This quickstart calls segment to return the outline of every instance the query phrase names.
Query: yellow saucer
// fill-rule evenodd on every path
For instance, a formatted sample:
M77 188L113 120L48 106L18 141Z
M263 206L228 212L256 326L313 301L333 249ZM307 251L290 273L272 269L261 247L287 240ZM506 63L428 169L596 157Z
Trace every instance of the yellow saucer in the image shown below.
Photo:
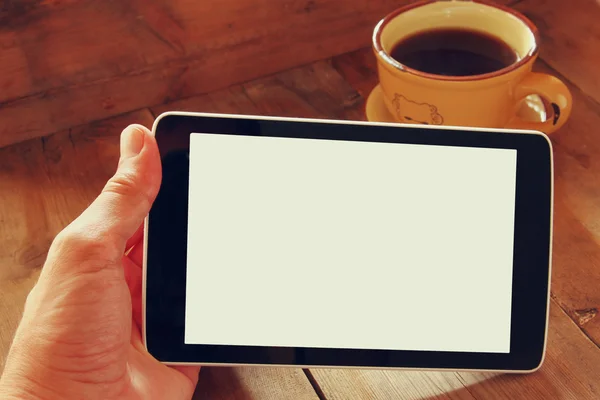
M367 120L371 122L379 122L394 123L399 122L394 119L392 115L388 110L384 103L383 98L383 93L379 83L371 92L367 100L365 109Z
M383 95L380 85L377 85L372 91L369 96L366 103L366 116L368 121L373 122L380 122L397 123L397 122L388 110L385 105L382 97ZM533 122L541 122L545 121L547 117L546 110L543 100L538 95L531 95L524 99L519 107L519 110L517 116L525 120Z

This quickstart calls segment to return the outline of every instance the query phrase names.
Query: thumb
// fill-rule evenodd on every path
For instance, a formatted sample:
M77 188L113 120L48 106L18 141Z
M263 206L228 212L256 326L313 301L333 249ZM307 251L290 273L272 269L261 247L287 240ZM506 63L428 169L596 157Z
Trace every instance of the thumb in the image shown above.
M100 194L87 209L60 234L71 239L101 242L106 251L115 250L105 255L109 255L120 258L124 252L127 239L133 235L142 223L149 212L159 190L161 181L161 163L158 148L154 137L148 129L140 125L130 125L122 132L120 144L120 157L117 170L107 183Z

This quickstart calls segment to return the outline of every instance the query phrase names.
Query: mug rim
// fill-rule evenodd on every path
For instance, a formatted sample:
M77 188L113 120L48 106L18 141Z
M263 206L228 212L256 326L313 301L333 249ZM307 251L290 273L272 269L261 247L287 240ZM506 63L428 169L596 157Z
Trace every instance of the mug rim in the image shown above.
M539 33L537 27L525 16L519 12L506 6L489 2L485 0L469 0L469 2L489 6L510 14L517 18L526 25L533 35L534 39L533 46L523 58L512 64L499 70L483 74L462 76L451 76L434 74L421 71L407 66L394 59L383 47L381 40L381 36L384 29L389 23L399 15L412 9L417 8L422 6L448 0L423 0L398 8L386 16L375 26L372 38L372 44L376 53L386 64L399 71L409 73L421 77L435 80L452 81L475 81L488 79L504 75L517 69L526 64L539 53Z

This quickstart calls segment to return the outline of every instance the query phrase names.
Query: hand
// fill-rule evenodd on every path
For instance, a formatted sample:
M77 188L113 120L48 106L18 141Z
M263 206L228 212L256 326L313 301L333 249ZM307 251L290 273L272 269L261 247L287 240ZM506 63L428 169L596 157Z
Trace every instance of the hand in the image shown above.
M159 190L161 179L160 157L155 139L147 129L137 124L124 129L121 139L121 156L116 174L110 179L97 199L73 222L58 235L51 246L39 279L27 299L22 320L17 330L0 383L0 399L190 399L197 383L199 368L191 367L170 368L158 362L145 349L141 337L142 224Z

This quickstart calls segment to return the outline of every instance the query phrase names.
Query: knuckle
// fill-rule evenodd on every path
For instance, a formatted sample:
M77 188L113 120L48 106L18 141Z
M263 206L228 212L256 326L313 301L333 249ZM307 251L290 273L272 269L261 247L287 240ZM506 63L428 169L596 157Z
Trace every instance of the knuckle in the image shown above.
M104 189L104 192L109 193L143 202L147 205L150 201L148 197L138 183L134 173L131 171L122 171L111 178L107 183Z
M109 240L99 232L89 229L66 228L56 236L51 248L51 252L56 255L64 262L75 262L81 264L92 264L92 263L105 265L112 260L120 258L118 249L111 244L115 241Z

